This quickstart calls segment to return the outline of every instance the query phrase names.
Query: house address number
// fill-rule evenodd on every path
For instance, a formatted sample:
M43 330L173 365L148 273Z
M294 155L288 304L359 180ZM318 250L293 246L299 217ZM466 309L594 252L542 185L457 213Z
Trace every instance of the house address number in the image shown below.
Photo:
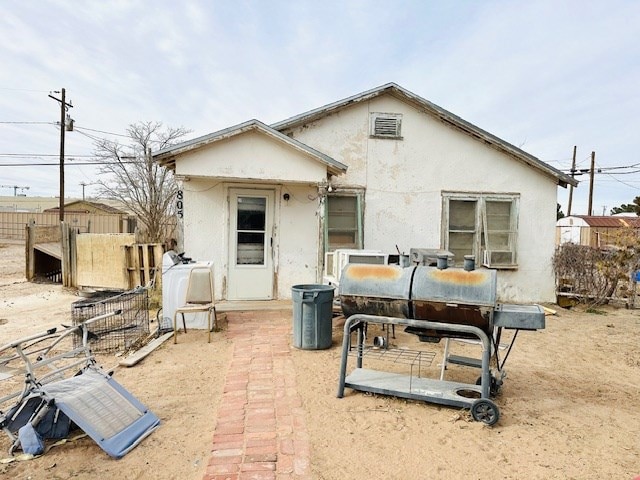
M178 218L183 218L183 193L182 189L177 191L177 196L176 205Z

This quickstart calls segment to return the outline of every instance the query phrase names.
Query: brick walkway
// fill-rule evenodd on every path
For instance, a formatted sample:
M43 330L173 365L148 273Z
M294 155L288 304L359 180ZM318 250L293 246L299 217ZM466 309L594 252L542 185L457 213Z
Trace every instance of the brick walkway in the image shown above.
M211 457L203 480L223 480L311 479L310 459L310 444L305 424L304 413L296 387L295 372L290 352L291 314L269 311L265 312L228 313L228 328L226 335L233 343L233 352L215 427Z

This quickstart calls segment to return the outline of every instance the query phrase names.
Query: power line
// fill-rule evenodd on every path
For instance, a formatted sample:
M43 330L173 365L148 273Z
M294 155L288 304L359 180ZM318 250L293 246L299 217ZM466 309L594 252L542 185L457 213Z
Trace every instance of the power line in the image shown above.
M0 157L4 157L27 158L50 157L58 157L58 154L47 154L25 153L0 153ZM92 158L96 155L79 154L67 154L66 157L87 157Z
M640 190L640 188L632 185L626 182L624 182L614 177L610 174L605 174L610 177L617 182L622 184L628 187L638 190Z
M55 125L58 123L54 122L46 122L26 121L0 121L0 124L40 124Z
M117 133L104 131L85 127L79 127L76 125L75 127L76 129L92 131L94 132L123 137L128 138L130 138L130 136L125 134L121 134Z
M33 92L40 93L49 93L49 90L38 90L32 89L16 88L0 87L0 90L19 91Z
M105 139L91 135L81 131L76 132L94 141L96 141L105 140Z
M67 165L68 166L96 165L100 165L123 164L134 164L139 162L133 161L98 161L94 162L74 162ZM59 166L59 162L54 163L30 163L26 164L22 163L0 163L0 167L22 167L45 166ZM65 159L69 161L73 160L69 158Z

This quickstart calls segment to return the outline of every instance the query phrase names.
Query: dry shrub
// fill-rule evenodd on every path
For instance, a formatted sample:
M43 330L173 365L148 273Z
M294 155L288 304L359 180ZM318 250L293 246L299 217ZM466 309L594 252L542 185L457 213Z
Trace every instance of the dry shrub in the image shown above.
M582 302L592 306L605 304L615 298L627 298L635 292L635 272L639 270L640 239L637 232L630 228L623 228L615 235L611 244L600 248L571 244L565 244L557 247L552 261L555 274L558 295L569 294Z

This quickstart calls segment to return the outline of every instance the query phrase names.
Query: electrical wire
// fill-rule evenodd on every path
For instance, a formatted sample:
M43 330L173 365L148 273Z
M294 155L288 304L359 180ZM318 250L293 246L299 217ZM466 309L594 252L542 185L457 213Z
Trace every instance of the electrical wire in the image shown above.
M628 187L636 190L640 190L640 187L635 186L628 183L620 180L616 178L613 175L609 174L605 174L610 177L617 182L622 184Z
M18 154L8 153L0 153L0 157L28 158L51 157L59 157L59 154L38 154L22 153ZM79 154L73 155L75 154L65 154L65 159L68 155L68 157L83 157L94 158L96 155Z
M65 162L71 162L73 163L65 163L65 166L100 165L125 164L134 164L138 162L134 161L106 161L84 162L72 162L73 159L67 158L65 156ZM22 164L18 163L0 163L0 167L22 167L45 166L59 166L59 162L52 163L26 163Z
M33 92L40 93L50 93L50 90L38 90L32 89L16 88L0 87L0 90L17 91Z
M128 138L130 138L130 136L129 135L110 132L84 127L79 127L81 126L74 125L74 130L85 130L100 133Z
M46 122L26 121L0 121L0 124L40 124L55 125L58 123L56 122Z

